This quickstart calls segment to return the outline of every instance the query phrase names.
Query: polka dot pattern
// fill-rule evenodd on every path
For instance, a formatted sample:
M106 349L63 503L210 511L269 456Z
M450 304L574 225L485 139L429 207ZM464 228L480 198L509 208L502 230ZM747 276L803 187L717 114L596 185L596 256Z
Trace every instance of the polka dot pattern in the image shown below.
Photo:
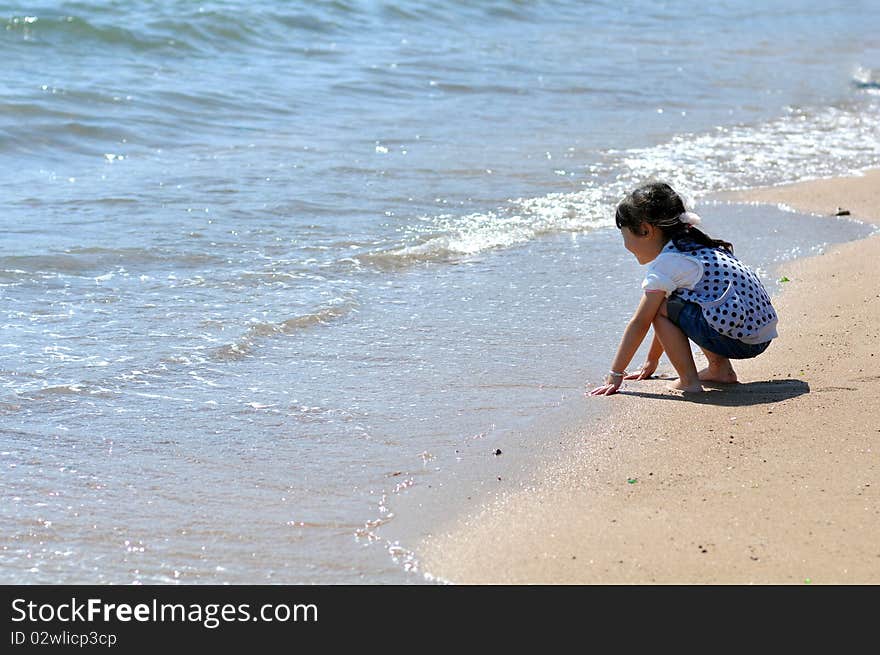
M723 250L700 246L694 250L689 249L686 254L700 260L703 265L703 276L692 290L681 288L675 292L685 300L695 302L701 306L708 323L720 333L731 338L740 339L756 333L764 326L778 317L770 302L770 298L757 275L732 255ZM668 244L669 250L680 252L674 245Z

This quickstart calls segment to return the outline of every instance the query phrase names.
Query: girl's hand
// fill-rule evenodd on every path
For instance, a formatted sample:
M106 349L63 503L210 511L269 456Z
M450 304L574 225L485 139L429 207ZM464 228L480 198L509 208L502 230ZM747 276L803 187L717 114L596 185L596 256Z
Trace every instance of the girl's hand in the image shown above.
M594 389L586 394L590 396L607 395L611 395L617 392L624 378L609 375L606 379L606 383L602 386Z
M609 395L616 393L620 385L619 383L615 383L611 384L607 384L596 388L586 394L586 395L590 396Z
M659 364L659 360L652 360L648 359L639 371L626 376L624 379L629 380L642 380L650 378L656 370Z

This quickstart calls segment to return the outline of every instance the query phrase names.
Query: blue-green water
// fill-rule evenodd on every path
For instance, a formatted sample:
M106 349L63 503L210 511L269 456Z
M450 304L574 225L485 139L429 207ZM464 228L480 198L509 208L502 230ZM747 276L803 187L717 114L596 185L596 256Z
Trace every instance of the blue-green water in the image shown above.
M875 71L880 67L880 8L874 3L721 3L449 2L184 2L165 1L0 4L0 46L6 62L0 101L0 223L0 499L0 580L14 582L417 582L389 557L381 528L393 493L441 476L456 443L539 414L605 371L620 325L638 294L639 271L613 228L613 205L632 185L659 176L697 197L722 189L844 173L880 163L880 99ZM708 204L705 223L769 275L776 262L867 231L858 225Z

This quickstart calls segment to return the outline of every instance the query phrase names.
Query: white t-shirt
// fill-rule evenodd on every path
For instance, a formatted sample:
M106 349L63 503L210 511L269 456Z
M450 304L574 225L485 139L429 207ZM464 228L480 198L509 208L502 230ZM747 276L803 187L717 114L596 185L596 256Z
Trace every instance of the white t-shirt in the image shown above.
M669 252L663 252L647 265L646 275L642 285L643 290L661 290L665 292L667 299L677 288L693 289L703 274L703 266L699 260L681 254Z

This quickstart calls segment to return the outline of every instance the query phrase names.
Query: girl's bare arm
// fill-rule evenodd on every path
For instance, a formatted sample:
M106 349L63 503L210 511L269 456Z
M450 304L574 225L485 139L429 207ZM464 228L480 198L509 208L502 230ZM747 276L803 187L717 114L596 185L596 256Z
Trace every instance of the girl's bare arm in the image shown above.
M616 354L611 366L611 371L622 372L630 362L644 339L665 299L665 294L661 293L646 292L642 297L640 304L625 330ZM610 395L616 392L624 378L619 377L612 380L607 381L606 384L591 391L588 395Z

